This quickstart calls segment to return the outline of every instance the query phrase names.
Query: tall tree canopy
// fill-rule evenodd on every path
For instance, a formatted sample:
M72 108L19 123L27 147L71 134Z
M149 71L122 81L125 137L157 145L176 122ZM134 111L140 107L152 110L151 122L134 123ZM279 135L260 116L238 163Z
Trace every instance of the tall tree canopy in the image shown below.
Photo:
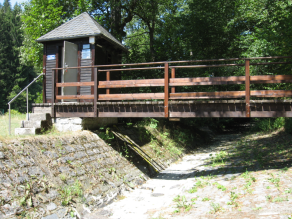
M7 109L7 105L8 101L14 97L18 92L30 82L36 75L32 67L21 63L20 58L19 51L22 44L23 38L21 26L22 25L20 17L21 7L16 4L12 9L9 0L5 0L4 5L0 7L0 73L0 108ZM22 97L19 97L18 101L14 102L14 109L21 110L21 106L25 106L24 102L25 100L24 93ZM30 99L35 99L35 93L38 89L38 85L36 85L30 89L33 91L31 96L30 94Z
M21 73L25 67L17 62L20 60L12 57L18 57L20 48L22 63L33 66L40 72L42 68L42 44L36 43L36 39L83 12L87 12L91 15L117 38L128 46L130 52L124 56L123 62L165 61L170 60L222 58L241 57L268 56L274 55L283 56L291 54L292 19L291 6L292 1L268 0L147 0L30 0L23 4L23 12L18 5L12 10L7 0L1 8L1 39L3 54L0 54L2 66L8 66L2 69L0 74L9 76L11 81L16 81L13 76L23 81L28 77ZM224 69L205 69L190 71L179 70L178 75L183 76L204 76L243 75L243 68L226 68ZM290 75L291 67L287 65L274 67L252 67L252 73L265 74L283 72ZM8 84L6 90L5 96L11 91L15 84ZM8 75L7 71L12 72L11 68L18 69L15 73ZM207 86L201 89L210 90L217 88ZM135 77L145 77L145 75L135 73ZM187 87L182 89L197 89L197 87ZM228 89L222 85L219 89L223 90ZM154 70L153 77L160 72ZM277 85L271 85L270 89L274 89ZM21 13L22 24L18 18ZM7 51L15 51L8 55ZM2 77L0 83L4 83Z

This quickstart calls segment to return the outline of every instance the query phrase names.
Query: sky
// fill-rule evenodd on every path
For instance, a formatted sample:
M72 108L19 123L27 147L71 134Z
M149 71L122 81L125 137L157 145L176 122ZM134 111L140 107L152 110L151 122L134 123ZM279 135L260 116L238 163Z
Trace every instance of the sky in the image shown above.
M27 0L10 0L11 6L13 7L17 1L18 4L19 3L25 2ZM4 1L5 0L0 0L0 2L3 6Z

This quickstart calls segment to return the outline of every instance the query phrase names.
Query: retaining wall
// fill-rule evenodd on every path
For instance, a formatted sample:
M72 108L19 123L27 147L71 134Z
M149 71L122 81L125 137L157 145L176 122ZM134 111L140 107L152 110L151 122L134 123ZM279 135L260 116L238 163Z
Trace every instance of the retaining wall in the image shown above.
M17 216L36 218L44 218L48 219L80 217L97 208L113 200L122 190L129 189L141 184L147 179L147 175L143 174L139 169L128 161L95 134L87 131L81 131L68 136L56 137L44 137L30 138L5 142L0 142L0 218L14 218ZM79 197L75 196L71 199L66 194L66 190L77 187L82 191L83 195ZM66 199L70 199L67 203Z

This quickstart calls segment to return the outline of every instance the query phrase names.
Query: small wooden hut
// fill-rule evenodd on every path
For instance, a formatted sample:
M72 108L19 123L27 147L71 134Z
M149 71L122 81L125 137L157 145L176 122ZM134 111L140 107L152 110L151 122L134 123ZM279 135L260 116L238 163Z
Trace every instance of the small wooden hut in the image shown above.
M51 103L52 95L52 68L59 68L100 65L113 64L120 64L122 53L128 51L120 42L98 23L87 13L85 12L55 29L37 39L37 42L43 43L44 47L43 54L43 71L45 74L43 85L44 90L43 95L44 103ZM82 68L80 69L67 69L59 71L57 82L84 82L93 81L93 68ZM62 93L62 95L91 95L95 91L89 86L82 86L80 87L66 87L59 89L58 93ZM110 80L115 80L120 79L120 74L113 74ZM105 74L100 74L98 78L101 81L106 80ZM84 102L88 100L79 100L77 101Z

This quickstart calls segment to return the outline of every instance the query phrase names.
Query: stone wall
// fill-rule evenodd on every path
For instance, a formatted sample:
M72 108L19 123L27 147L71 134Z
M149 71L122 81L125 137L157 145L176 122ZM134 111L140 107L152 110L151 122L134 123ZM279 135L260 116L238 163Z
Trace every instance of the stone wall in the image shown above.
M111 201L123 190L130 189L143 183L148 177L95 134L87 131L82 132L77 132L72 135L57 137L47 137L43 136L18 140L4 142L0 142L0 218L14 218L18 216L34 218L44 218L48 219L81 217L87 213Z

